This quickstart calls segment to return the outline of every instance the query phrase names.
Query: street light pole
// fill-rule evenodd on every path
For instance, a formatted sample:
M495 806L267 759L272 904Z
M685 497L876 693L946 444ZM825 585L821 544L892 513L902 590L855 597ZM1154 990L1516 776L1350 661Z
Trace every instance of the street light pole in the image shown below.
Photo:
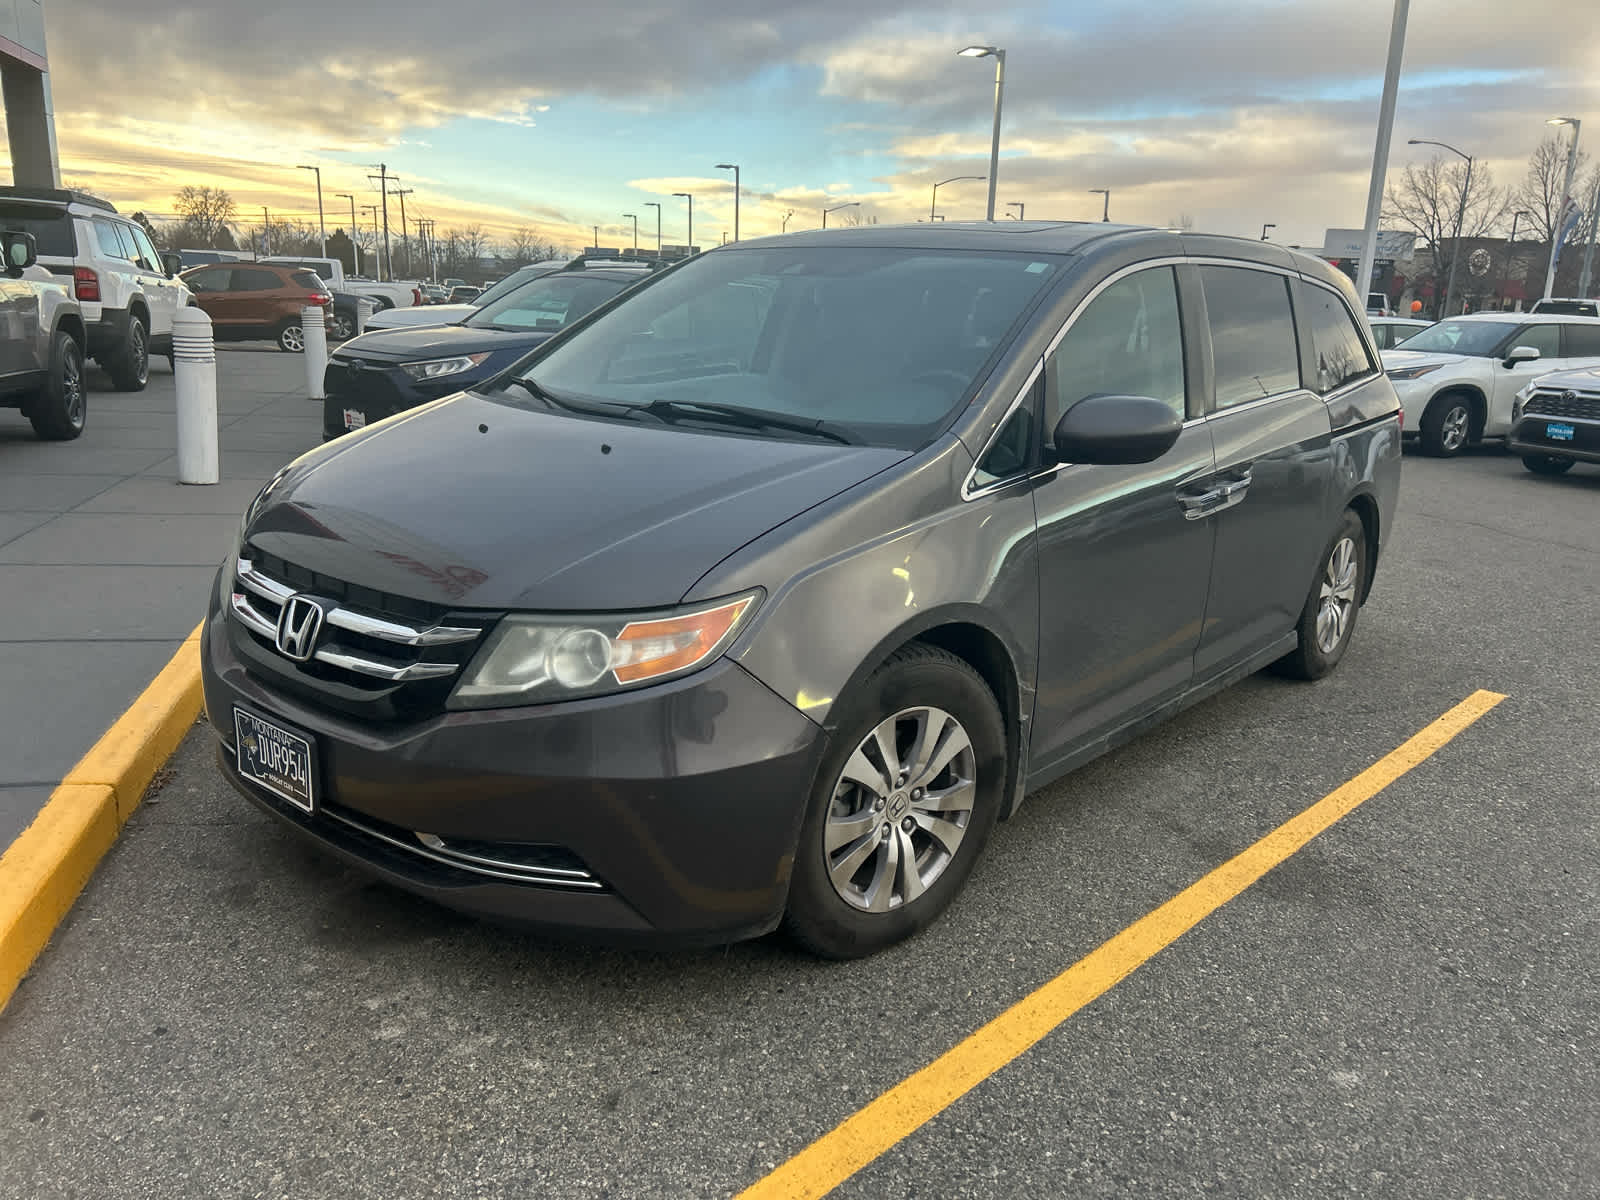
M787 224L794 214L792 209L786 212L782 219L780 233L786 233Z
M1018 211L1014 218L1020 221L1025 219L1025 202L1007 202L1005 207L1010 208L1016 208Z
M1455 237L1444 307L1440 314L1441 319L1448 317L1452 306L1454 287L1461 250L1466 208L1470 192L1473 164L1473 158L1449 144L1427 139L1408 139L1408 145L1428 144L1437 146L1450 151L1466 161L1467 168L1458 206ZM1362 288L1363 297L1368 289Z
M832 208L824 208L822 211L822 228L827 229L827 217L832 212L839 211L845 208L860 206L860 202L848 202L848 203L836 206Z
M318 205L319 223L319 231L321 243L321 257L327 258L325 222L323 208L323 200L320 176L320 167L303 165L296 168L315 172Z
M966 46L965 50L954 51L964 58L995 58L995 124L994 133L989 139L989 215L986 219L995 220L995 188L1000 180L1000 104L1005 98L1005 53L1000 46Z
M1275 223L1263 223L1260 241L1268 241L1268 231L1276 228Z
M1597 172L1595 186L1589 211L1589 225L1588 238L1582 263L1578 295L1584 298L1588 297L1596 240L1597 225L1600 225L1600 172Z
M657 210L657 255L660 256L662 245L661 216L661 204L658 202L645 202L644 206L653 207Z
M981 176L958 176L936 182L932 185L932 197L930 203L930 221L936 218L936 209L937 191L939 187L952 182L963 181L982 181L987 177Z
M1110 189L1105 189L1097 188L1088 190L1092 194L1102 194L1104 198L1103 213L1102 222L1109 222L1109 198L1111 193Z
M734 173L734 198L735 202L733 239L736 243L740 240L739 221L740 194L741 190L739 165L728 163L717 164L717 169L731 169Z
M257 252L258 259L263 253L270 256L270 220L267 206L263 204L263 225L262 250Z
M361 275L360 260L359 230L357 225L354 195L349 193L336 193L336 198L347 198L350 202L351 231L350 235L353 249L354 275Z
M1576 165L1578 144L1581 122L1579 118L1563 117L1550 119L1546 124L1557 125L1570 125L1572 129L1572 140L1569 149L1563 186L1557 204L1557 212L1552 233L1550 257L1542 296L1547 299L1551 297L1560 248L1561 234L1565 221Z
M686 247L686 256L692 256L694 252L693 229L693 193L674 193L674 197L685 198L687 202L687 213L688 235Z
M379 267L380 282L386 270L391 281L393 276L392 251L390 246L389 227L387 216L388 180L386 164L380 162L380 175L375 177L368 175L369 181L375 178L380 182L382 221L382 251Z
M627 213L622 214L625 219L631 219L633 223L633 250L637 253L638 247L638 219L635 214Z
M1395 0L1385 77L1380 105L1363 232L1362 252L1358 261L1356 286L1364 300L1371 287L1376 258L1377 240L1388 163L1410 0Z

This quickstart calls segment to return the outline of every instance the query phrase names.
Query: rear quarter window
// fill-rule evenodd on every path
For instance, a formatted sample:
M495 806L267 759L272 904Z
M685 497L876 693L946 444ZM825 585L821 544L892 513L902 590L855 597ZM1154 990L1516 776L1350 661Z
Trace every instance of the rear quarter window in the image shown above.
M1336 294L1312 283L1299 286L1298 305L1310 335L1315 375L1305 383L1322 394L1327 394L1376 372L1354 317Z
M1566 357L1600 358L1600 324L1591 325L1573 323L1565 328L1566 346L1564 353Z
M75 258L77 251L73 219L65 211L35 205L5 204L0 206L0 229L31 234L35 239L40 257Z
M291 280L297 286L317 291L327 291L327 286L317 273L311 270L296 270L291 275Z

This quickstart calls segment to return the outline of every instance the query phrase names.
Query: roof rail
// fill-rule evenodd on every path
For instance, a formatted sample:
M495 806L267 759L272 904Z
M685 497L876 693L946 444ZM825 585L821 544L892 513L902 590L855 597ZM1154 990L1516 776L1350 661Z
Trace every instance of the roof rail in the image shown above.
M677 261L673 259L661 259L641 255L623 254L609 255L580 256L574 258L563 267L562 271L579 271L591 266L640 265L656 269L660 269Z
M57 205L76 203L98 208L113 213L118 211L113 204L100 197L79 190L49 189L9 185L0 187L0 198Z

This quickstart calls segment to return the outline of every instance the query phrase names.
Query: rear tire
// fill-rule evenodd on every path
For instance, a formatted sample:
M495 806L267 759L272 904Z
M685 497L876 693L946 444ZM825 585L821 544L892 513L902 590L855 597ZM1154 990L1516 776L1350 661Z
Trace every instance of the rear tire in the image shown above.
M1274 671L1292 678L1308 680L1322 679L1336 668L1349 646L1359 614L1369 568L1363 523L1355 512L1347 509L1321 560L1297 626L1299 643L1296 649L1273 664Z
M279 327L276 339L279 349L286 352L295 353L304 353L304 332L300 320L292 319Z
M1563 474L1574 466L1575 460L1553 455L1532 454L1523 456L1522 461L1525 468L1532 473L1545 476L1555 476Z
M1460 454L1470 442L1473 421L1472 402L1465 394L1458 392L1446 392L1434 398L1427 407L1419 423L1422 450L1427 454L1436 457L1450 457Z
M946 651L915 642L894 654L839 706L840 719L814 781L798 845L784 928L792 939L818 956L845 960L869 955L922 931L938 917L963 886L992 831L1001 806L1006 770L1006 733L997 700L972 666Z
M112 380L116 390L128 392L143 391L148 381L149 357L148 330L143 317L135 312L129 319L127 334L115 353L107 356L102 363Z
M342 341L347 340L354 336L354 322L349 316L335 312L329 316L329 336L335 340Z
M45 440L71 440L81 435L86 425L86 390L83 351L70 333L58 331L52 342L49 372L46 384L28 405L26 413L38 437Z

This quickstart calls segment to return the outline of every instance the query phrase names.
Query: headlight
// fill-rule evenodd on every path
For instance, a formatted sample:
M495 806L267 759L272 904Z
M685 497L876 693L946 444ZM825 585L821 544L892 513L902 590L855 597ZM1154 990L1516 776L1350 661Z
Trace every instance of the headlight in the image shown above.
M468 667L449 702L455 708L490 707L543 703L599 695L662 681L691 672L712 662L732 641L755 608L760 594L753 592L729 599L674 611L586 617L511 614L501 620Z
M1393 369L1385 371L1387 376L1390 380L1414 380L1441 368L1445 364L1434 364Z
M434 360L401 364L401 368L411 379L420 381L435 379L469 370L481 364L490 357L490 352L485 352Z

